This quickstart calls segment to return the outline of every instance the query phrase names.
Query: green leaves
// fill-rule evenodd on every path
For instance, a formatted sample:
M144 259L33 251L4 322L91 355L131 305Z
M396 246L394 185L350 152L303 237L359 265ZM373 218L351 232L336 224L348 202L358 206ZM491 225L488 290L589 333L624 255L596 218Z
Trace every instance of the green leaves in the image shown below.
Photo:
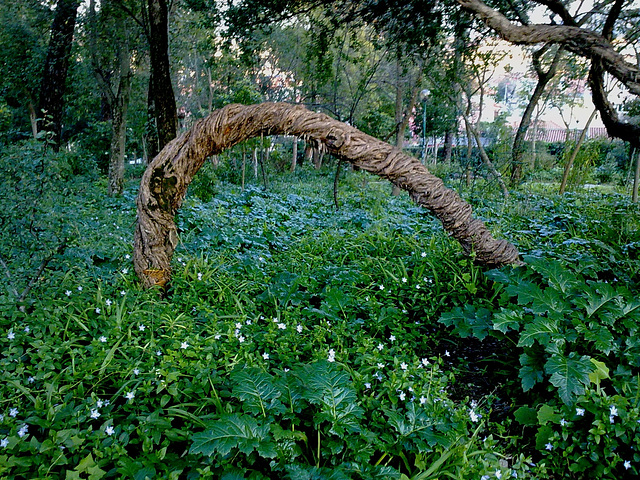
M560 397L565 404L571 405L575 402L576 396L583 394L585 390L585 386L589 384L590 380L589 376L593 366L588 356L578 356L575 352L571 352L568 356L554 355L549 359L545 365L545 372L550 375L550 382L558 389Z
M282 394L273 382L273 377L256 368L245 368L243 369L234 371L231 375L231 379L233 383L233 395L244 402L244 409L249 413L265 416L283 412L284 408L282 404L278 399Z
M269 434L269 426L261 424L251 416L246 415L230 414L222 417L203 432L197 433L192 436L192 445L189 451L193 454L202 454L208 456L218 453L224 456L230 453L232 449L236 448L242 453L248 455L255 450L260 455L266 458L276 457L275 446Z

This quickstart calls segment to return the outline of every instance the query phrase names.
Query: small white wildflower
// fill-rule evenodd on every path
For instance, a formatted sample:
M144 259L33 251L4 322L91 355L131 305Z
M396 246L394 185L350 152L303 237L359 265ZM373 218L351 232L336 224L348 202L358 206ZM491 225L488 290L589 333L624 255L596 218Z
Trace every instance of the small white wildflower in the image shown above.
M249 319L247 319L245 323L247 325L252 325L252 321Z
M502 477L502 472L500 470L496 470L495 473L495 477L499 479Z
M277 327L282 330L286 329L286 324L284 323L279 323L278 322Z
M610 408L610 415L613 417L618 416L618 411L616 406L614 405L612 405L608 408Z
M221 334L215 334L214 337L215 340L219 340L221 338Z
M384 285L380 284L382 285L379 285L379 289L382 290L384 290L385 286L384 288Z
M328 356L327 361L330 362L334 362L335 360L335 353L334 349L330 349L328 353Z
M15 335L13 331L12 330L9 330L8 334L7 332L7 339L12 340L15 338Z
M127 273L128 275L128 270L127 268L123 268L122 270L122 274L126 275Z
M140 372L139 368L134 368L133 370L133 374L135 375L139 375L140 373Z
M19 411L18 408L14 408L16 407L9 409L9 416L14 418L18 415Z
M129 254L126 254L125 256L125 260L126 258L127 260L131 258Z
M126 295L126 291L122 290L123 291L120 291L121 296L125 296Z
M156 355L158 356L162 356L162 352L163 351L159 350L157 352L156 350Z
M416 284L416 289L420 289L420 285L418 284Z
M103 335L98 338L99 342L104 343L108 342L107 341L107 337Z
M237 323L235 324L236 330L240 330L243 326L241 323Z
M421 361L421 362L423 366L427 366L431 364L430 363L428 359L427 358L423 358Z
M627 461L625 461L623 465L626 470L630 469L631 467L631 463L628 459Z
M238 337L238 341L241 343L243 343L245 341L245 337L241 335Z
M404 392L400 392L399 395L399 400L404 401L406 397L406 394Z
M563 427L567 425L568 423L563 417L560 421L560 425Z
M106 306L110 306L112 305L112 301L109 299L108 298L105 302Z
M104 401L100 399L99 398L96 402L96 407L98 408L102 408L104 405Z
M105 434L109 435L109 436L113 435L115 431L113 426L109 425L105 428Z
M298 333L302 333L303 329L303 326L301 325L297 325L296 330Z
M406 277L402 277L401 281L403 282L401 283L407 283L407 281L408 281Z
M609 419L610 423L613 424L615 423L615 416L611 415L610 414Z
M450 353L447 349L446 351L445 349L444 356L449 357L450 357Z
M0 441L0 447L5 448L7 447L9 443L9 439L6 437L1 440Z
M141 331L145 331L146 327L144 324L140 324L138 327L138 330Z
M181 343L181 349L187 349L189 346L189 344L185 341Z
M25 424L21 426L17 433L20 438L22 438L27 434L28 430L28 426L29 425Z
M490 478L490 476L488 475L483 475L480 480L489 480Z
M403 362L400 364L400 368L403 370L407 370L408 366L405 362Z
M384 349L384 346L381 342L380 344L378 344L377 348L380 352L381 351Z
M258 259L261 263L262 262L264 261L264 258L261 256L259 256Z
M427 256L426 252L422 252L421 255L422 259L423 258Z
M202 279L202 273L198 273L197 276L198 280L201 281Z
M393 341L397 340L396 339L395 335L390 335L389 340L393 342Z
M264 360L268 360L270 357L269 353L264 352L262 356Z
M367 389L371 389L371 383L367 382L365 383L364 384L365 388Z
M585 412L585 409L581 408L576 408L576 415L579 416L584 416Z
M77 289L78 291L82 291L83 289L83 287L82 286L78 286Z
M29 376L27 380L29 384L31 384L35 383L35 378L33 376Z
M473 409L469 410L469 416L471 421L475 423L476 423L479 421L480 417Z
M97 409L92 409L90 413L90 417L94 419L95 419L99 418L101 414L99 413Z
M95 311L95 313L100 314L101 312L100 308L96 308Z
M545 445L545 449L549 451L553 450L553 445L551 443L548 443Z
M385 364L380 362L378 363L377 364L377 368L382 369L385 367Z
M135 396L135 392L133 391L131 391L126 393L125 398L128 400L133 400Z
M423 396L421 396L419 400L421 405L423 405L427 402L427 398Z
M25 326L24 328L24 332L27 333L31 332L30 331L30 327L29 326Z
M70 295L71 297L72 292L70 290L66 290L65 293L65 295L69 297Z

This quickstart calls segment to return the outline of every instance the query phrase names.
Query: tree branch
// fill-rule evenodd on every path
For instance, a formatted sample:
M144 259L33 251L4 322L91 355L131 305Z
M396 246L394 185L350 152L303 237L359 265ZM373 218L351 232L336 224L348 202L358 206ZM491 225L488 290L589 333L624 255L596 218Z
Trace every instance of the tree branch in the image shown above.
M568 50L579 55L602 63L604 69L624 84L634 95L640 95L640 67L626 61L623 55L617 52L611 43L594 31L574 26L537 24L528 26L519 26L512 23L501 13L489 7L480 0L458 0L459 4L484 22L506 40L514 44L523 44L554 43L562 45Z

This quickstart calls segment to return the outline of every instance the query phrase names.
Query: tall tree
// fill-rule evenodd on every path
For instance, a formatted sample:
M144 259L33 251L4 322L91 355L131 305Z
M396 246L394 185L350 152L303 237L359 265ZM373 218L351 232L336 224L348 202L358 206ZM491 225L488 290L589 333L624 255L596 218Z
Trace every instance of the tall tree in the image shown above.
M59 0L52 25L47 56L41 82L39 102L39 110L46 113L48 119L42 123L41 128L52 133L52 143L55 150L60 148L64 102L64 97L73 37L78 10L81 0Z

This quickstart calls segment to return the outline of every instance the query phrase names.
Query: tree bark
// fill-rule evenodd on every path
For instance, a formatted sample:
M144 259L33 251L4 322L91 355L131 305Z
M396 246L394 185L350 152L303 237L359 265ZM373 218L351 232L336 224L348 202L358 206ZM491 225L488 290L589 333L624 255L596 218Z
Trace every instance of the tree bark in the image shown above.
M535 109L542 96L549 81L556 75L562 54L563 49L558 49L547 71L542 70L541 58L548 48L545 46L533 54L533 63L538 79L536 86L524 112L516 133L513 144L512 150L511 171L510 182L512 186L516 185L522 180L526 134L531 124L531 120Z
M636 159L634 177L634 181L632 191L632 203L638 203L638 197L640 182L640 149L636 149Z
M62 127L62 120L64 105L64 97L73 37L80 0L59 0L51 29L51 34L41 83L38 113L46 113L47 119L39 125L41 130L52 132L52 147L57 151L60 147Z
M456 192L445 187L441 179L434 176L418 161L392 146L363 133L355 128L322 114L309 111L303 107L280 103L266 103L252 106L230 105L196 122L192 128L167 145L151 163L143 176L137 201L138 218L134 238L134 267L144 287L165 286L171 277L171 260L178 240L174 217L181 205L191 180L210 155L220 153L244 140L262 135L286 134L299 136L323 146L337 158L386 179L408 191L411 198L438 218L446 229L461 245L466 254L474 253L479 263L495 266L518 263L520 258L517 249L507 241L494 239L482 221L472 218L470 206L460 198Z
M297 156L298 138L294 136L293 138L292 151L292 155L290 172L294 174L296 166L297 162Z
M169 56L168 51L169 47L168 28L168 8L166 0L148 0L149 29L148 33L150 50L150 73L148 97L148 106L152 132L153 141L149 142L149 153L152 158L167 144L176 137L178 129L177 107L171 80Z

